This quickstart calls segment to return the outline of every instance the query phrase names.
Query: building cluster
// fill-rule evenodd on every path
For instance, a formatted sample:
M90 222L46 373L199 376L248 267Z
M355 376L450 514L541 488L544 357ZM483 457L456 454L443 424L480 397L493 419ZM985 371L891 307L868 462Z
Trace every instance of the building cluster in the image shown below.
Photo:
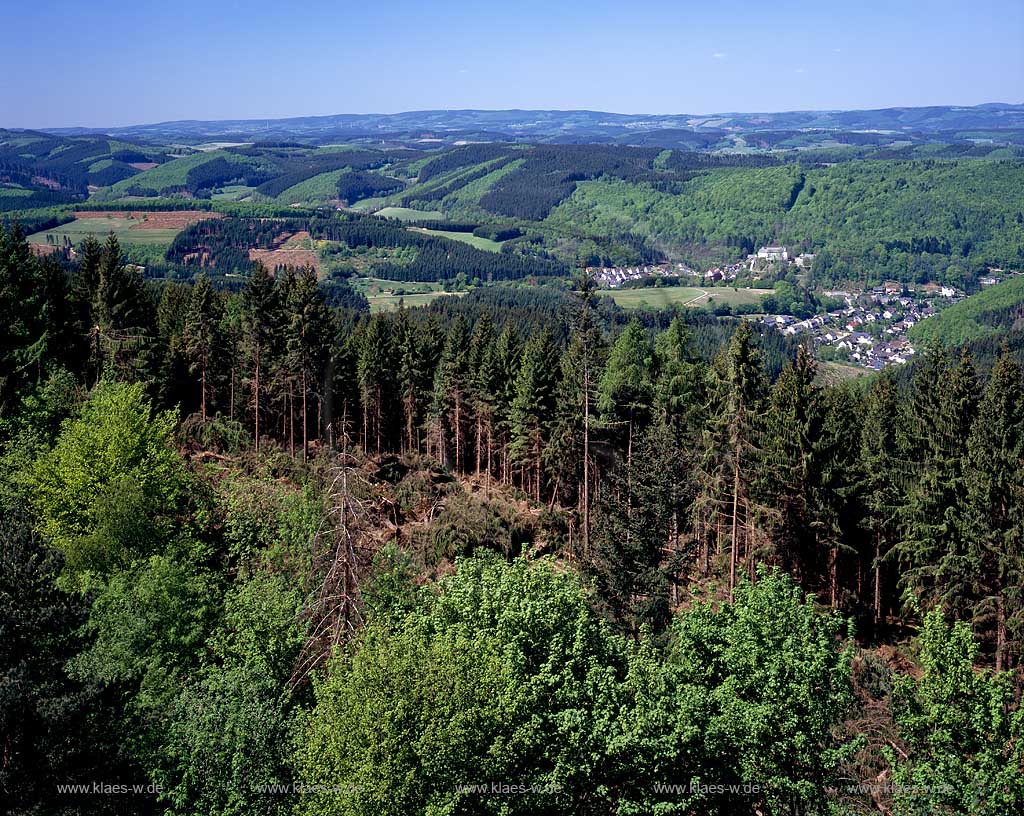
M916 297L911 295L902 284L890 282L866 291L832 291L824 294L846 300L845 307L802 320L786 315L774 315L763 318L763 322L788 335L810 338L819 351L832 348L835 357L876 370L907 362L916 352L906 333L920 321L936 313L936 301L941 298L954 303L962 298L963 293L953 288L930 284L918 288Z
M659 277L692 278L695 283L715 284L734 282L741 273L762 269L769 264L795 265L801 268L809 268L814 254L792 255L786 246L766 246L760 248L757 253L749 255L743 261L710 267L704 272L692 269L682 263L615 267L588 267L587 271L594 275L599 285L609 288L619 288L630 282Z
M681 263L671 264L666 264L617 267L587 267L587 272L593 275L599 286L610 288L619 288L630 282L660 277L673 278L697 275L694 271Z

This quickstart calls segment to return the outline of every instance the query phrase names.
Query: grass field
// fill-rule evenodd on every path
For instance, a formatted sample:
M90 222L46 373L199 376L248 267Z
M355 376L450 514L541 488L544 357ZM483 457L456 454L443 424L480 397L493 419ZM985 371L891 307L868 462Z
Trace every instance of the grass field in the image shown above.
M394 293L397 289L410 294L418 294L440 292L443 288L441 283L435 282L402 282L371 277L357 276L348 279L349 284L356 290L369 297L381 295L386 291Z
M438 229L416 228L408 228L414 231L429 235L435 235L463 242L482 250L494 252L500 252L502 243L489 239L476 236L471 233L448 231Z
M433 220L442 220L445 216L439 211L424 211L401 207L386 207L373 214L384 217L398 219L404 221Z
M429 305L433 301L442 297L460 296L465 293L448 293L440 291L401 295L380 295L368 296L371 313L397 309L402 302L406 308Z
M733 306L759 304L762 296L770 294L772 290L763 289L716 287L703 288L689 287L653 287L637 289L625 289L601 293L614 299L617 304L626 308L663 309L678 305L682 306L703 307L713 304L726 304Z
M138 220L121 217L104 216L79 219L57 227L35 233L27 237L30 243L44 245L62 242L64 236L69 237L72 243L76 246L88 236L92 235L102 242L112 231L122 244L144 246L168 246L181 228L132 229L138 224ZM48 235L53 237L52 241L47 240Z
M858 366L832 361L818 361L818 380L822 383L830 385L839 384L848 380L868 377L874 374L873 370Z
M220 193L216 193L212 195L212 200L218 200L237 201L251 194L255 189L255 187L240 185L229 185L222 188Z

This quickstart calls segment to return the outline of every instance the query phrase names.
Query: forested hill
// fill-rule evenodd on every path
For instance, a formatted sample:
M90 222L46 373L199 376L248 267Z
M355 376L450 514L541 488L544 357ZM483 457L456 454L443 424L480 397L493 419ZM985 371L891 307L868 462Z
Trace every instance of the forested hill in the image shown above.
M254 267L237 292L214 289L209 278L152 284L124 258L116 237L38 258L18 230L0 227L0 793L11 814L215 816L641 814L825 816L836 813L1003 815L1024 812L1023 569L1024 370L1006 353L982 376L971 357L932 347L904 390L884 372L865 389L821 384L812 355L756 323L696 316L644 323L600 304L586 275L564 293L494 287L420 308L377 313L330 306L312 269Z
M1024 105L994 103L970 107L958 106L907 107L852 111L802 111L771 113L644 114L633 115L591 111L523 110L432 110L385 114L352 114L261 120L180 121L106 129L122 138L158 141L207 141L219 136L250 140L265 139L326 138L347 134L386 135L421 132L425 135L448 132L488 134L509 139L595 141L651 131L680 129L729 132L816 129L844 131L886 131L920 133L970 129L979 130L1024 128ZM96 132L87 128L64 128L51 131L63 135L85 135Z
M350 218L357 213L405 221L406 235L393 223L387 252L346 265L349 272L371 265L380 276L400 280L436 280L456 277L506 279L557 274L570 268L681 262L695 269L743 260L760 246L778 244L815 256L809 271L817 284L939 281L972 291L989 267L1024 267L1024 143L1024 131L1006 130L1004 142L974 137L933 144L898 143L894 135L862 134L865 139L814 141L828 134L783 131L745 136L745 151L596 144L514 144L495 142L453 146L337 144L320 147L283 142L177 148L187 155L172 155L169 148L135 148L108 138L58 138L36 133L0 134L0 209L41 230L71 220L75 205L116 210L198 208L260 217L285 215ZM159 267L182 260L151 248L136 251L134 260ZM335 244L312 247L326 265L348 251ZM266 246L235 246L240 254ZM243 269L237 265L213 271L226 274ZM463 248L450 245L462 235ZM174 235L159 242L165 250Z

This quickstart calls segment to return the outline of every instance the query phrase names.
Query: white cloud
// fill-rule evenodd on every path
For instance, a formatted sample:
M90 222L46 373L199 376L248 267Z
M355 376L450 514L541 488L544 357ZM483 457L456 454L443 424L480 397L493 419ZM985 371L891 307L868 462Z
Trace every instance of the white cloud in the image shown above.
M717 59L725 58L727 56L726 53L722 52L716 52L712 54L712 56Z

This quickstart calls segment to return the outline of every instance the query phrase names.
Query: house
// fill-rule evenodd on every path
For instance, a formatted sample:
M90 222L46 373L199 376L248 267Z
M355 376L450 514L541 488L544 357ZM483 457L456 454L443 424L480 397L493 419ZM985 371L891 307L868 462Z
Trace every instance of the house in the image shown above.
M787 248L783 246L766 246L759 249L757 253L758 259L764 260L769 262L782 261L789 261L789 254Z

